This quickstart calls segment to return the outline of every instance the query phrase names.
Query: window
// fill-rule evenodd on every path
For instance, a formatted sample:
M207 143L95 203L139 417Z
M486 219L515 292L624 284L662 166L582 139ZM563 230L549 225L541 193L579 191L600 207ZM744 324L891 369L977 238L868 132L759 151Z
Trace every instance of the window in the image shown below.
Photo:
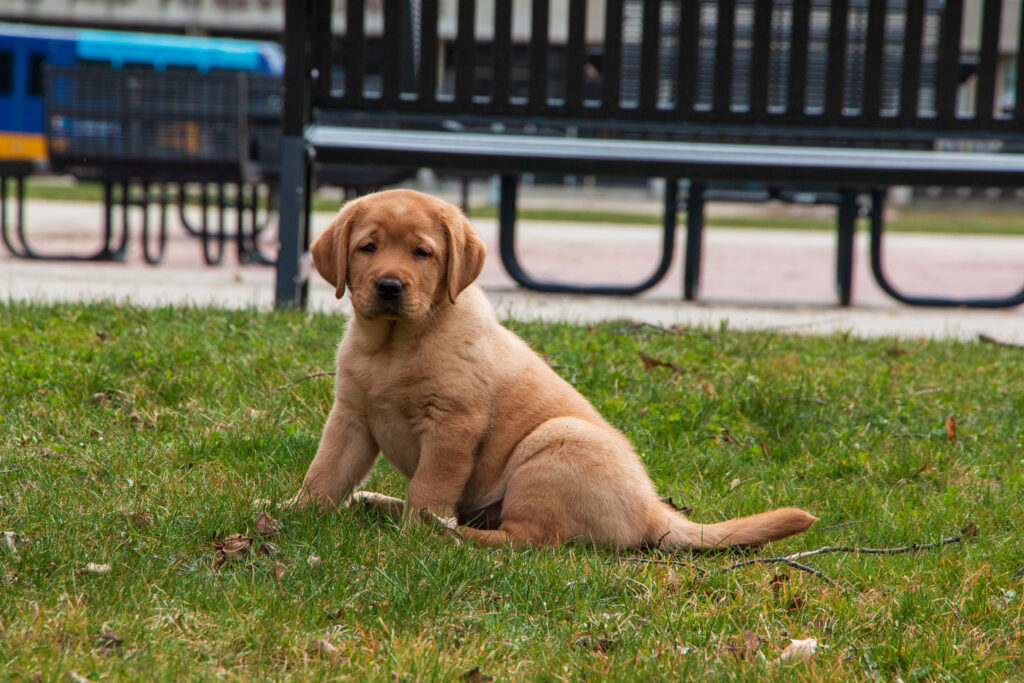
M0 51L0 95L7 95L11 94L13 87L13 53L8 50L6 51Z
M43 67L45 58L43 54L32 54L30 57L29 88L29 95L34 96L41 96L43 93Z

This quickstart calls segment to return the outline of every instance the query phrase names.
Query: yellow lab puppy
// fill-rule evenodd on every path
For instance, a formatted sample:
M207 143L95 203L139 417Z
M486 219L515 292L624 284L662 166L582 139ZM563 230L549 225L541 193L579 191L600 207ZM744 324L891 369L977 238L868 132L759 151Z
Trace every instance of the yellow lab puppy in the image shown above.
M339 299L348 287L355 311L338 349L335 397L319 447L293 504L313 502L328 509L354 500L404 510L410 521L428 513L465 523L458 532L480 544L557 544L571 540L618 546L707 549L725 546L756 546L806 530L817 519L801 509L787 508L709 525L696 524L660 500L632 445L521 340L501 325L481 290L473 282L483 268L485 246L458 207L409 189L375 193L348 203L311 248L315 269L334 286ZM354 490L370 471L379 453L411 480L406 501Z

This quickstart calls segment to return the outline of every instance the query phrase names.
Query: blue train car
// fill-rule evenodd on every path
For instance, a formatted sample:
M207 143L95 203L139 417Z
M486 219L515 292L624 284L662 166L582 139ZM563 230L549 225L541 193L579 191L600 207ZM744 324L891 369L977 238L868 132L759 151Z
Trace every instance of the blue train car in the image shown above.
M283 72L283 52L278 44L240 40L33 26L29 25L0 23L0 162L24 162L39 166L45 165L47 158L44 111L44 66L48 64L62 66L81 64L102 64L114 69L130 66L151 68L157 71L191 69L204 73L216 70L248 71L277 76Z

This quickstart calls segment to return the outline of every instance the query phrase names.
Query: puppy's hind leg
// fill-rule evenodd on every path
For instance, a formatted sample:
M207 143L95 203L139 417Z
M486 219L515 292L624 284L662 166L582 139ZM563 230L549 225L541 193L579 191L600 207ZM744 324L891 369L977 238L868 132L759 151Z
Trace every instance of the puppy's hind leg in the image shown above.
M478 545L494 547L499 546L507 546L520 547L525 546L542 547L558 545L563 539L544 535L539 528L532 528L528 525L522 524L503 524L498 530L485 530L464 526L458 527L458 531L463 538Z

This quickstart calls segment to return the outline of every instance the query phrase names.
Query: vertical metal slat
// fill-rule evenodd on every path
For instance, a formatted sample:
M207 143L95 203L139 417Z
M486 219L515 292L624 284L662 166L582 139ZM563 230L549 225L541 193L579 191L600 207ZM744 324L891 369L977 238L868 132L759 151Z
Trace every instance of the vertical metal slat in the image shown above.
M612 115L621 108L621 77L623 0L607 0L606 5L604 48L602 63L602 92L603 114Z
M848 13L848 0L834 0L831 4L829 19L829 34L827 51L825 95L825 117L832 121L838 121L842 116L844 95Z
M700 4L697 0L681 1L679 24L676 84L676 111L684 120L689 118L693 111L696 94L699 64L699 38Z
M941 14L941 23L939 31L939 51L937 63L935 88L936 96L936 117L941 122L953 122L957 117L957 92L960 79L960 47L963 11L962 0L947 0Z
M659 82L660 12L660 0L643 0L641 48L639 78L640 91L639 96L639 109L646 113L654 112L657 108Z
M772 21L772 2L761 2L754 5L753 38L751 52L751 67L749 89L749 106L751 115L756 119L763 119L767 112L768 89L771 55Z
M902 123L908 124L917 119L920 93L921 60L924 11L924 2L910 2L907 7L905 17L903 43L904 47L900 91L899 118Z
M317 76L312 93L315 104L326 103L330 95L332 82L333 46L333 34L331 30L331 4L324 2L316 4L313 9L312 29L314 38L311 54L316 61Z
M493 44L493 53L492 106L500 112L506 111L509 100L510 78L511 50L512 0L495 0L495 24Z
M584 97L586 44L585 22L586 18L586 0L570 0L567 49L567 60L565 94L565 104L569 110L579 110L582 106Z
M712 109L718 116L728 116L731 111L735 22L735 0L720 0L718 4L716 35L716 45L713 84L713 92Z
M981 41L979 53L979 59L975 107L975 117L978 121L987 122L993 119L995 100L995 89L999 55L998 54L1002 8L1002 0L984 0Z
M883 61L884 39L886 16L886 0L870 0L865 51L863 86L863 95L861 107L861 117L870 120L875 120L880 116L882 101L882 90L887 84L883 82Z
M400 36L400 6L401 0L385 0L383 7L383 15L384 25L382 38L384 48L381 52L381 101L390 104L399 101L400 79L400 70L402 46Z
M810 17L811 0L794 0L792 8L792 19L789 48L789 72L787 88L787 103L786 108L787 116L791 118L804 117L806 106L806 91L807 83Z
M548 0L533 0L531 14L531 30L529 48L529 64L528 93L530 109L534 111L542 110L547 105L547 89L549 38L548 34L550 9Z
M364 2L347 2L346 7L346 31L343 46L345 66L345 91L344 98L347 104L354 105L362 102L364 97L365 47Z
M423 2L421 6L419 33L419 69L417 77L417 93L418 101L422 104L436 104L437 92L438 62L438 11L436 2Z

